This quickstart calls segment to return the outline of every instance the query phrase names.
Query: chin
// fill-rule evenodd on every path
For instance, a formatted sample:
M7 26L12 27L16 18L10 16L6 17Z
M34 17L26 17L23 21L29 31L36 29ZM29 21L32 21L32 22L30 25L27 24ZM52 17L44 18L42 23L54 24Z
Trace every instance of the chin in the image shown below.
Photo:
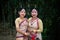
M23 16L22 18L24 18Z
M24 16L20 17L23 18L24 18Z
M35 17L37 16L32 16Z

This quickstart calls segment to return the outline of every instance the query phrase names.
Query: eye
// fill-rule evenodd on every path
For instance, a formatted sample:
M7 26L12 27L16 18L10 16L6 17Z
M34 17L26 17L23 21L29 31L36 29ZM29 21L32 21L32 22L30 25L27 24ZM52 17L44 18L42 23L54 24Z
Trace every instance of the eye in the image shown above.
M37 13L36 11L35 13Z
M34 12L31 13L38 13L34 11Z
M23 13L23 11L20 12Z
M25 13L27 12L21 11L21 13Z
M35 13L33 10L32 13Z

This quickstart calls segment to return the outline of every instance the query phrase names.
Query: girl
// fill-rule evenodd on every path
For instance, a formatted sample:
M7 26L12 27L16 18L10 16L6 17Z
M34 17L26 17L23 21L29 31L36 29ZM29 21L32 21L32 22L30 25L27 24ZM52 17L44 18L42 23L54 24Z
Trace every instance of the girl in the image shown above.
M15 22L17 34L16 35L16 40L28 40L26 39L29 34L25 31L27 31L28 23L28 22L26 18L24 18L26 14L25 9L23 9L19 10L18 14L19 12L19 16L20 17L16 18Z
M39 38L39 40L42 40L41 33L42 31L43 33L43 25L42 20L37 17L38 13L36 9L33 9L31 13L32 18L31 16L28 21L29 21L29 28L28 29L30 33L31 40L36 40L36 38Z

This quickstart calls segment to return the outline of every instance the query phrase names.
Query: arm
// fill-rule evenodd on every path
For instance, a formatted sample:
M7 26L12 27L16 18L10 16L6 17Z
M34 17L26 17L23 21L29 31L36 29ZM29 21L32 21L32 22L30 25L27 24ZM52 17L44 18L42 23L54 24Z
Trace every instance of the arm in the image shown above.
M15 21L16 29L16 31L22 34L24 34L24 32L20 31L19 27L19 23L17 18Z
M36 31L39 32L43 32L43 25L42 20L39 19L38 21L39 27L40 28Z

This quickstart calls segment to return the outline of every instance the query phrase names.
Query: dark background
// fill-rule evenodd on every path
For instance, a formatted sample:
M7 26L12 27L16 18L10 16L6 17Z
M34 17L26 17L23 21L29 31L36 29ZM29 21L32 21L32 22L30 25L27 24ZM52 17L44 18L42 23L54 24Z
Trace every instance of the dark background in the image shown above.
M56 29L60 23L59 24L60 17L58 13L58 10L59 8L57 4L56 5L57 1L55 0L0 0L0 6L1 4L0 8L1 12L0 10L0 40L9 40L7 39L11 40L15 40L16 31L15 28L15 22L14 24L16 17L17 19L18 15L17 10L20 8L25 8L26 10L27 15L26 16L28 19L30 17L30 13L32 8L36 8L37 9L39 14L38 16L41 20L42 18L44 30L42 34L42 36L43 40L55 40L56 38ZM58 32L57 31L57 33L58 33ZM57 37L58 37L58 36L57 35ZM57 40L58 40L58 39L57 38Z

